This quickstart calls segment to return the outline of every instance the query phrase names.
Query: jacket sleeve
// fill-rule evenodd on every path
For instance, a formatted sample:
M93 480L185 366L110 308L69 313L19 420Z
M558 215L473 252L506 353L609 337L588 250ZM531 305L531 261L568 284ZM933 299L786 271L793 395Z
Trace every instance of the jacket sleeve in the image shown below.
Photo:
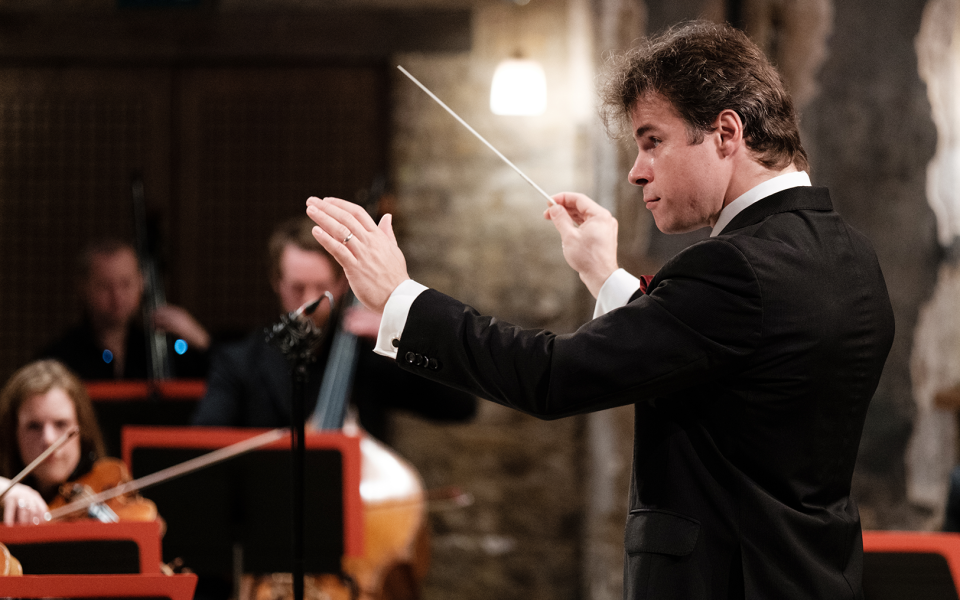
M398 347L398 363L405 369L536 416L547 419L600 410L682 390L698 384L720 369L736 368L736 361L750 353L760 341L763 312L761 290L755 273L744 255L731 243L713 238L692 246L670 261L653 279L646 293L639 294L623 307L591 321L572 334L557 335L543 330L524 329L481 314L473 309L432 289L423 293L414 301Z

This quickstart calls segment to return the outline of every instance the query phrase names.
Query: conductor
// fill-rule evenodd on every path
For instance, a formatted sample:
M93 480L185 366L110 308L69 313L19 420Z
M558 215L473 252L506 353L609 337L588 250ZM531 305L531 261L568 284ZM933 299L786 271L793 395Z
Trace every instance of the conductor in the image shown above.
M811 186L792 102L776 70L743 33L724 25L696 21L676 27L619 57L602 95L607 122L629 123L638 156L627 177L643 189L643 200L661 232L676 233L711 227L711 237L679 253L646 283L620 270L616 261L617 223L610 213L582 194L558 193L545 215L559 231L565 258L597 300L596 317L568 336L522 329L478 313L462 303L410 280L387 214L378 225L351 204L334 198L308 200L307 214L318 224L313 235L341 264L360 301L383 314L377 351L395 357L402 368L548 420L628 404L635 405L635 449L625 535L624 598L738 599L862 599L862 539L858 512L849 492L865 415L893 340L894 323L885 283L871 243L833 210L828 190Z

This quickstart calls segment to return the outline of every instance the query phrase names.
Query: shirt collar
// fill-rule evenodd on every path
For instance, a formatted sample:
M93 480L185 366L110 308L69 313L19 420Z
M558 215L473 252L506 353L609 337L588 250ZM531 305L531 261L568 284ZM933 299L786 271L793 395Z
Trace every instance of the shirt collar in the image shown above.
M729 224L736 215L751 205L778 192L791 188L812 185L808 174L804 171L798 171L777 176L763 182L747 191L722 209L717 222L713 228L710 236L715 237Z

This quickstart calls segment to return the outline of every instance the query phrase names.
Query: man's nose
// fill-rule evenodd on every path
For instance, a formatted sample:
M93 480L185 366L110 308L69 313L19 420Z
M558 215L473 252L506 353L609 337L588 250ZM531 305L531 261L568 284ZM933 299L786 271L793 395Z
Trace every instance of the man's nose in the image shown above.
M652 178L652 174L648 164L641 162L641 156L638 157L628 174L628 179L632 185L645 186Z

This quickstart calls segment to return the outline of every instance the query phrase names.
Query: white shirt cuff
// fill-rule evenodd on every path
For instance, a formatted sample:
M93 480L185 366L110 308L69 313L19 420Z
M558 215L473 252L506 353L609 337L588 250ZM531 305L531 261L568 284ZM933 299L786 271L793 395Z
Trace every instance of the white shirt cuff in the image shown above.
M593 318L599 317L614 309L627 305L631 296L640 288L640 280L621 268L611 274L602 286L598 296Z
M400 284L392 293L384 307L374 352L387 357L396 358L398 349L393 345L394 340L400 340L413 301L424 291L429 288L409 279Z

